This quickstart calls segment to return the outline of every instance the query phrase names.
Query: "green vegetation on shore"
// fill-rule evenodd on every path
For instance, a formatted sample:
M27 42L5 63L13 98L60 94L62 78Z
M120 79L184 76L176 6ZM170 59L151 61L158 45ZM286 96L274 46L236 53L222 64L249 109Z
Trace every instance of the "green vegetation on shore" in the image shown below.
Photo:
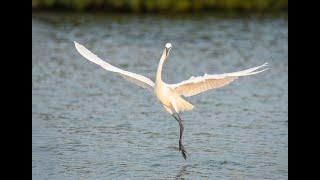
M254 11L258 12L265 11L280 11L287 10L288 6L288 0L32 0L32 10L68 10L83 11L92 10L110 12L134 12L138 13L147 12L198 12L229 11Z

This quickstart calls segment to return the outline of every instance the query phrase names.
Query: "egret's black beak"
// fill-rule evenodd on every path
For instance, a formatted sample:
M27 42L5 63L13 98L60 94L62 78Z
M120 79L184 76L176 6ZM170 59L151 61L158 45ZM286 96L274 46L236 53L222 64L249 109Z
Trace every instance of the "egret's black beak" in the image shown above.
M168 56L171 49L172 48L166 48L166 56Z

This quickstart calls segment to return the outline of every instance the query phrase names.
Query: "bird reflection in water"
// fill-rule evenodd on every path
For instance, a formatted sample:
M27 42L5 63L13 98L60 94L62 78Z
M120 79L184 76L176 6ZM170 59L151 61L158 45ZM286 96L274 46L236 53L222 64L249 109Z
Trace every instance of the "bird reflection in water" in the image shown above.
M189 165L185 165L183 166L182 166L180 170L176 176L175 179L178 180L184 180L184 177L182 176L189 174L187 170L188 166Z

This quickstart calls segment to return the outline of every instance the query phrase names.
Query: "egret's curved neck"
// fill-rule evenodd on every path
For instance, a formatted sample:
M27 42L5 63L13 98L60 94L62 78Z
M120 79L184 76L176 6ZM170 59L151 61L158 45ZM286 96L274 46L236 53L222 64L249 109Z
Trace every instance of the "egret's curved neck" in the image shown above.
M162 73L162 69L165 59L167 58L166 53L166 48L163 52L158 65L156 77L156 83L158 83L162 82L162 77L161 79Z

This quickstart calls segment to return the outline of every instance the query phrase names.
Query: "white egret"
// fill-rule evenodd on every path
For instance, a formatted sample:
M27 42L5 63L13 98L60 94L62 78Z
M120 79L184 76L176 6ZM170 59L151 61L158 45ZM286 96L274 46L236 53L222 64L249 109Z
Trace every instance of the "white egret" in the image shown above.
M236 79L241 76L246 76L256 74L267 70L267 68L262 68L268 65L265 62L263 65L248 69L231 73L217 74L209 75L211 74L206 74L202 76L194 77L176 84L168 84L162 81L161 77L163 65L168 56L172 46L170 43L167 43L163 52L160 59L157 70L155 83L147 77L120 69L104 61L100 58L91 52L82 45L76 42L74 42L77 50L81 55L90 61L99 65L103 68L107 70L118 74L128 80L150 91L159 101L167 112L171 114L178 122L180 127L179 147L179 151L181 151L183 158L186 159L186 151L182 143L182 138L184 127L181 119L179 115L180 112L192 110L194 106L182 98L182 96L189 97L204 92L208 90L222 87L228 84Z

